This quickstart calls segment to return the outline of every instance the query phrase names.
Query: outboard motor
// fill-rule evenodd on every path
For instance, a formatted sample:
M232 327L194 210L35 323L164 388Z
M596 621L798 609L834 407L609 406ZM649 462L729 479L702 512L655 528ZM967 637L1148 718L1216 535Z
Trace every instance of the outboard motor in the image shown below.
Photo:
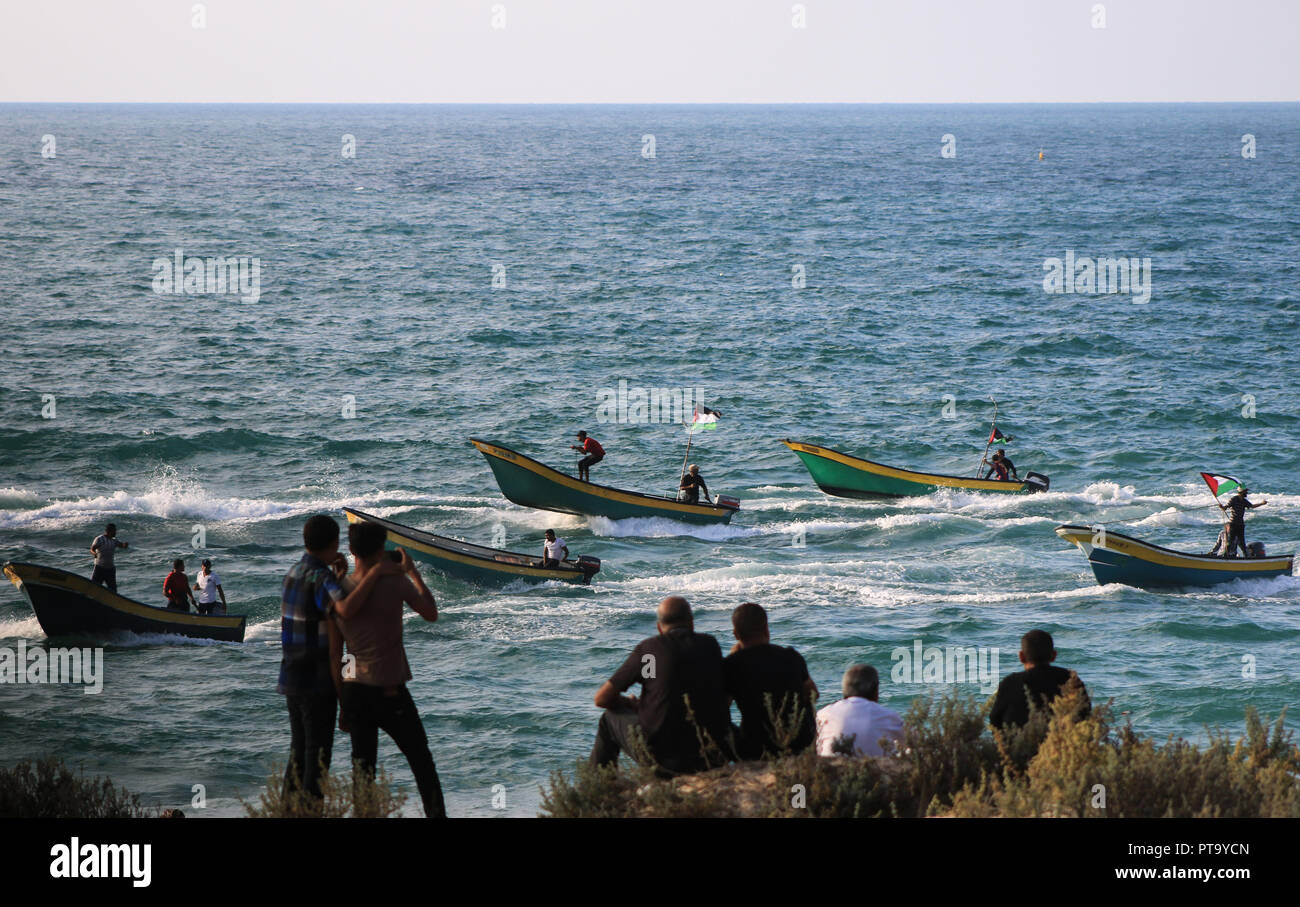
M1042 474L1035 472L1028 472L1023 480L1027 487L1026 491L1033 492L1046 492L1050 486L1050 478Z
M1247 544L1248 556L1251 558L1264 558L1266 554L1265 546L1263 542L1256 541Z
M738 498L719 494L716 499L718 506L738 510L740 507L740 502Z
M584 572L585 577L584 582L589 583L592 576L600 570L601 562L599 558L584 555L577 558L576 561L577 566Z

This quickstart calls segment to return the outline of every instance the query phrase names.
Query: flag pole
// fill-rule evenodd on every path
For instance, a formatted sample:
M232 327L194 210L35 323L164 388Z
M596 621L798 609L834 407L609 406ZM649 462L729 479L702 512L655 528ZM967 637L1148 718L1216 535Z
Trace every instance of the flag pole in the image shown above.
M684 477L689 457L689 453L693 436L694 422L690 424L688 435L688 441L679 479L679 491L680 489L680 484Z
M994 411L989 438L983 455L980 463L975 472L975 478L979 478L979 474L983 466L987 460L987 456L993 440L993 436L996 429L997 405L996 400L990 398L994 405Z

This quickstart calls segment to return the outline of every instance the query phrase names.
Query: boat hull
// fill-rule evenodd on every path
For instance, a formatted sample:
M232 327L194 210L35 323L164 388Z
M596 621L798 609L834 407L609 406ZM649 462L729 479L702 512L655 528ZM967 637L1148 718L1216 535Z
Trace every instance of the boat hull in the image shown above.
M1027 482L987 480L973 478L924 473L887 466L816 445L783 440L784 444L799 457L820 489L831 496L867 499L891 498L928 495L942 489L960 490L987 493L1026 493L1044 490L1046 486Z
M413 558L429 565L444 575L483 585L504 585L515 581L538 582L564 582L587 585L594 570L584 570L575 563L566 562L555 568L541 568L539 558L512 552L478 546L425 532L346 507L344 513L350 523L373 522L387 529L386 547L390 550L400 546Z
M97 637L124 631L140 634L163 634L223 641L243 642L247 619L241 615L199 615L143 604L113 592L77 574L59 569L30 564L12 563L5 566L5 574L26 596L42 629L48 637Z
M1132 537L1104 529L1071 524L1056 527L1058 536L1082 550L1101 585L1116 583L1143 588L1206 587L1243 579L1269 578L1292 575L1293 555L1252 559L1231 559L1180 552L1147 543Z
M582 481L557 471L510 449L476 439L470 439L476 448L484 455L504 496L516 504L537 509L587 516L600 516L615 520L634 518L662 518L694 524L728 524L737 508L724 506L686 503L667 498L622 490Z

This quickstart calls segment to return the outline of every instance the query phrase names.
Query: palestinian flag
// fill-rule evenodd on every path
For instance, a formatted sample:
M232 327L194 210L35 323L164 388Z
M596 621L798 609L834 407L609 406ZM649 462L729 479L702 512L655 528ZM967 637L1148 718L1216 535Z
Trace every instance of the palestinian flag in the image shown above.
M994 427L987 442L991 445L1000 445L1004 446L1014 440L1013 436L1005 435L997 428Z
M718 420L721 414L717 411L701 406L697 405L694 411L693 418L691 426L693 430L715 430L718 424Z
M1236 478L1228 475L1216 474L1202 472L1200 474L1216 498L1225 493L1233 493L1243 484Z

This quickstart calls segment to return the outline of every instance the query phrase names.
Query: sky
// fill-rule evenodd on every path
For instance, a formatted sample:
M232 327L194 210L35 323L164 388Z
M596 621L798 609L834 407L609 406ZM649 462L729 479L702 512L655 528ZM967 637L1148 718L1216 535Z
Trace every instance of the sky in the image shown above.
M0 5L0 102L545 103L896 103L1300 101L1300 0L805 0L315 0L4 0Z

